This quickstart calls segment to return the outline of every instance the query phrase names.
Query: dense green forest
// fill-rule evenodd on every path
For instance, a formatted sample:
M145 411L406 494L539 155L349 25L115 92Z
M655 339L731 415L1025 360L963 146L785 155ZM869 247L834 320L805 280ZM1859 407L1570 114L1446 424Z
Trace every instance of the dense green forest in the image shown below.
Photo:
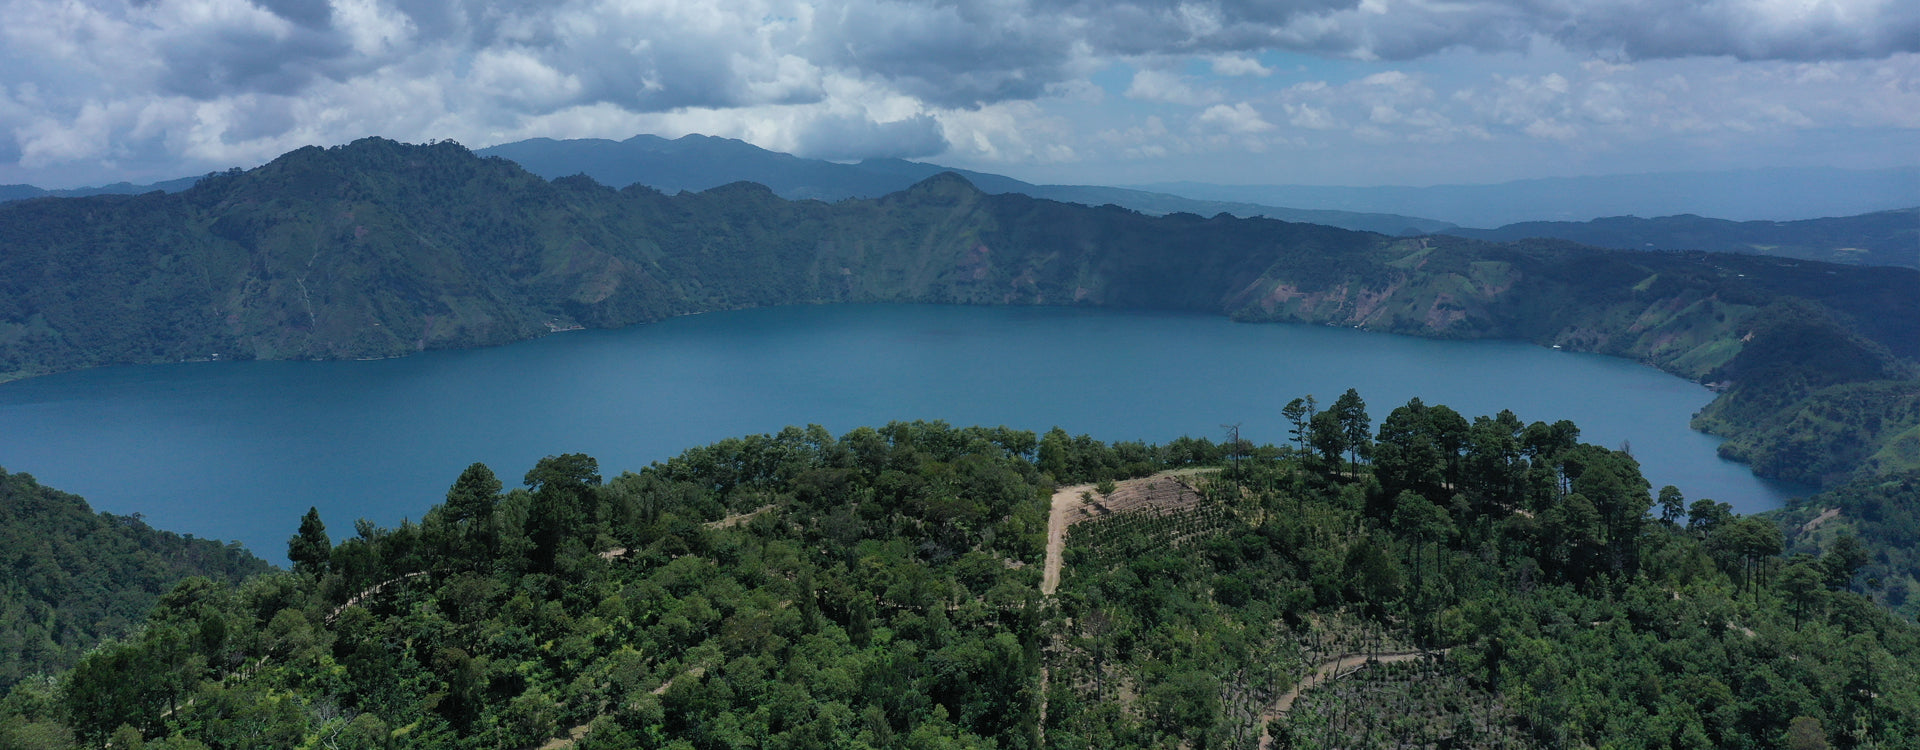
M1910 619L1920 619L1920 530L1920 471L1906 471L1884 476L1865 476L1821 494L1797 500L1786 508L1771 514L1788 534L1790 552L1824 555L1834 553L1860 561L1860 570L1848 585Z
M181 579L196 575L228 585L269 570L268 564L237 546L149 528L140 517L93 512L82 498L42 486L31 475L0 470L0 568L6 572L0 576L0 692L29 676L71 667L82 654L106 638L126 635L143 622L154 603Z
M1244 320L1313 323L1437 337L1517 339L1640 360L1727 390L1698 426L1736 439L1728 450L1766 475L1834 483L1858 473L1920 467L1910 422L1875 421L1867 402L1912 404L1920 345L1920 271L1835 265L1748 255L1606 251L1558 241L1495 243L1449 237L1399 238L1275 220L1177 214L1157 218L1113 206L1095 208L1012 195L987 195L950 173L882 198L835 203L784 200L763 187L744 183L671 196L640 186L615 191L581 176L548 182L502 159L481 159L455 143L408 145L370 138L347 146L299 149L255 170L209 176L182 193L20 201L0 210L0 380L105 364L211 359L379 357L437 348L506 343L566 328L623 326L693 312L781 304L869 301L1105 306L1205 311Z
M1376 420L1352 390L1322 409L1306 398L1289 406L1290 445L1184 438L1162 446L916 421L834 435L816 426L723 441L611 479L586 455L552 455L515 478L473 464L419 523L345 529L309 512L288 541L293 568L232 584L189 578L161 599L140 630L94 649L72 671L19 684L0 703L0 747L333 748L1224 748L1405 747L1819 748L1912 747L1920 736L1920 631L1850 589L1869 564L1844 547L1789 557L1779 526L1644 481L1631 454L1581 443L1576 425L1525 423L1511 413L1472 418L1415 400Z

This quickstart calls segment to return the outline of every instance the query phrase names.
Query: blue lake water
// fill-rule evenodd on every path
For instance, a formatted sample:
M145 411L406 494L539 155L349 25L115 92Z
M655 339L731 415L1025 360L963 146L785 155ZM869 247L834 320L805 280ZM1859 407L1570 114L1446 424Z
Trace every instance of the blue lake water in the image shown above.
M593 454L608 477L722 438L818 422L836 433L894 420L933 419L1043 431L1056 425L1105 440L1165 441L1184 434L1221 439L1223 423L1241 423L1243 436L1259 442L1285 442L1284 403L1312 393L1324 407L1348 387L1358 388L1376 422L1413 396L1473 416L1511 408L1523 421L1570 419L1582 427L1584 441L1615 447L1628 442L1654 487L1675 484L1691 499L1714 497L1745 513L1768 509L1807 489L1765 481L1715 454L1718 439L1688 430L1688 419L1713 396L1701 386L1628 361L1509 342L1440 341L1315 326L1244 324L1205 315L1055 308L847 305L775 308L697 315L622 330L573 332L498 348L438 352L382 361L210 363L104 368L0 385L0 466L87 498L97 510L142 514L153 526L241 543L278 563L303 511L316 505L336 538L348 536L357 517L388 525L423 514L471 461L485 461L511 486L539 457L568 452Z

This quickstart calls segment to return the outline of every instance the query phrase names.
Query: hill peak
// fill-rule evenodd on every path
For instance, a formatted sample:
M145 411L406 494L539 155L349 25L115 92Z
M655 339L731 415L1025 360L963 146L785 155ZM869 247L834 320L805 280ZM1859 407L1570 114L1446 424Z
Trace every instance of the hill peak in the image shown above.
M983 195L983 192L965 177L953 171L943 171L918 182L902 193L906 195L923 196L968 197Z

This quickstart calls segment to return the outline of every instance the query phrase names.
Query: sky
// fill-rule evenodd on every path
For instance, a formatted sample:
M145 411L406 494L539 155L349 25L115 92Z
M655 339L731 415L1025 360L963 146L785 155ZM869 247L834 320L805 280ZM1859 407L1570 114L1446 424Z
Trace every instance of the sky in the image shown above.
M572 138L705 133L816 158L904 157L1053 183L1136 184L1181 180L1239 184L1411 185L1495 182L1522 178L1787 166L1879 167L1920 165L1920 1L1898 0L850 0L0 0L0 182L59 188L119 181L148 182L259 164L299 146L340 144L371 134L415 143L450 138L474 149L532 137Z

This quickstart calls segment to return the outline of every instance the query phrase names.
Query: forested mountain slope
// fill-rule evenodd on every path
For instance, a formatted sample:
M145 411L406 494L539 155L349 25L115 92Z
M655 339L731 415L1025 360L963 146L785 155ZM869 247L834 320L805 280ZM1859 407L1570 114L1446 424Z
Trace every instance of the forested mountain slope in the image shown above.
M834 436L817 427L725 441L608 481L587 455L548 456L514 483L475 463L420 523L330 537L317 515L304 520L292 544L296 568L235 586L183 585L159 603L141 634L103 646L58 680L23 684L0 703L0 745L41 747L622 748L1189 748L1340 747L1906 747L1920 739L1920 632L1847 589L1858 568L1846 555L1783 559L1775 526L1663 488L1657 502L1630 455L1580 443L1573 424L1524 424L1509 412L1474 419L1414 400L1375 423L1351 390L1325 412L1299 411L1302 450L1181 439L1164 446L1101 443L1086 437L906 422ZM1065 534L1060 588L1041 592L1053 492L1094 511ZM1141 484L1128 479L1175 467L1190 472Z
M1601 218L1586 222L1523 222L1490 229L1449 228L1445 233L1497 242L1540 237L1563 239L1599 247L1644 250L1686 250L1752 253L1844 263L1920 268L1920 207L1850 216L1790 221L1753 221L1739 222L1689 215L1643 218L1629 216Z
M93 512L79 497L39 485L29 474L0 471L0 628L0 691L29 676L71 667L85 651L103 639L124 635L143 619L158 597L184 578L199 576L229 585L269 569L267 563L238 547L149 528L140 518Z
M1729 398L1704 426L1772 444L1795 435L1770 436L1826 388L1905 380L1920 349L1920 271L1858 268L1742 255L1630 253L1549 242L1497 244L1447 237L1405 239L1274 220L1143 214L981 192L956 175L942 175L881 199L833 204L785 200L751 183L671 196L643 187L615 191L580 177L546 182L501 159L481 159L451 142L418 147L371 138L343 147L300 149L256 170L211 176L183 194L24 201L0 208L0 377L14 378L95 365L204 359L379 357L435 348L504 343L566 328L622 326L692 312L777 304L858 301L1119 306L1206 311L1247 320L1311 322L1438 337L1513 338L1640 359L1688 377L1730 383ZM1858 450L1785 465L1778 474L1839 476L1858 466ZM1868 455L1882 448L1877 432L1861 439ZM1920 459L1895 451L1890 466Z

